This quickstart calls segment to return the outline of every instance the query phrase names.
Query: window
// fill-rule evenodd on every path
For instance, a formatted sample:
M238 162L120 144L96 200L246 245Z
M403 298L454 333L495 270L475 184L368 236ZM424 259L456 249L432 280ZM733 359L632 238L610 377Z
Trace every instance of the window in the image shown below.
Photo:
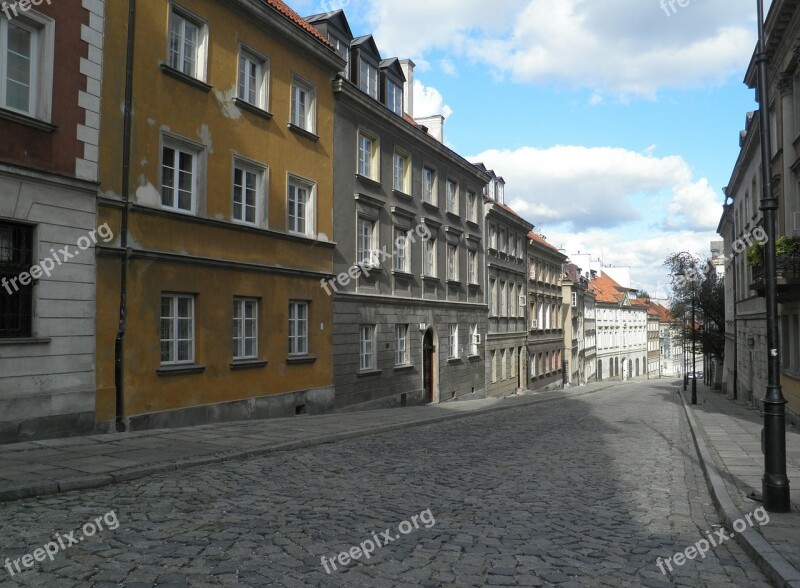
M491 383L497 383L497 353L494 349L491 353Z
M424 242L424 275L430 277L436 277L437 274L436 269L436 239L431 238Z
M233 304L233 359L251 359L258 357L258 301L254 299L234 299Z
M472 324L469 329L469 333L470 341L469 339L470 349L470 355L477 356L479 352L477 340L478 336L478 324Z
M408 156L400 152L395 151L393 159L393 189L403 193L408 194L410 190L408 184L409 160Z
M37 96L41 93L37 87L43 60L39 53L41 32L38 26L32 26L27 20L23 22L22 17L16 17L14 22L0 18L0 106L32 116L36 115ZM53 72L48 68L51 77Z
M289 355L308 355L308 325L309 315L307 302L289 302Z
M478 276L477 255L477 251L473 250L468 250L468 278L470 284L478 284Z
M403 116L403 91L402 87L389 80L387 82L387 105L390 110L399 116Z
M360 89L374 99L378 99L378 69L365 60L361 58L360 65L360 74L359 78L360 84Z
M516 284L511 284L509 291L509 297L508 301L509 309L509 313L511 317L517 317L517 300L515 299L516 295Z
M314 186L311 184L298 179L290 177L288 184L287 206L288 216L288 231L292 233L313 237L314 235L313 210L314 202Z
M328 40L333 46L337 54L344 59L347 63L343 72L342 71L344 79L349 79L349 45L344 41L329 32L328 35Z
M448 244L447 249L447 280L458 281L458 247L452 244Z
M410 363L408 347L408 338L409 324L397 324L395 332L395 351L396 349L395 362L395 366L402 366L409 365Z
M264 205L260 202L263 186L263 171L253 166L240 162L234 162L233 196L233 220L247 224L258 225L260 209Z
M163 207L172 210L190 213L195 213L198 189L198 154L182 147L168 143L163 146L162 156L161 198Z
M206 27L198 21L190 18L186 15L173 10L170 17L169 64L172 68L199 80L205 80L206 32Z
M33 283L22 284L19 279L20 274L30 271L33 264L33 227L31 226L0 222L0 277L3 287L0 291L0 338L23 338L32 336Z
M375 369L375 345L376 325L362 325L360 328L360 370L362 371Z
M295 77L293 80L291 92L291 123L296 126L311 133L316 132L316 120L315 113L316 107L315 94L315 90L313 86Z
M458 214L459 210L458 195L458 186L456 182L448 179L447 184L447 202L446 206L447 212L454 214Z
M402 272L410 273L410 243L408 237L408 233L405 229L395 228L394 233L395 238L394 242L395 250L393 269Z
M530 375L531 379L538 377L538 373L537 366L538 368L537 354L533 353L531 356L530 365Z
M499 236L500 234L499 247L499 251L504 252L502 253L507 253L507 233L505 229L500 229Z
M359 132L358 139L358 174L367 178L378 180L378 159L377 138L363 132Z
M160 338L161 356L161 365L167 365L194 363L194 296L186 295L170 294L161 296Z
M436 191L436 175L435 171L427 167L423 167L423 202L436 205L437 196Z
M477 202L477 198L475 192L467 192L468 212L468 220L474 222L478 222Z
M497 294L497 283L495 279L490 279L490 285L491 307L490 309L491 315L496 317L498 315Z
M508 376L507 371L508 371L507 358L507 349L503 349L501 352L501 364L502 374L501 379L506 380Z
M507 316L507 289L505 281L500 281L500 316L504 317Z
M489 233L489 248L497 250L497 229L495 225L491 225Z
M241 100L264 110L268 110L267 101L267 91L268 69L267 60L256 55L242 48L239 58L239 70L238 75L239 77L237 97Z
M513 257L517 257L517 243L515 235L511 234L509 234L509 255Z
M449 331L450 338L449 339L450 344L449 351L449 359L457 359L459 356L459 329L458 324L451 324Z
M378 265L377 246L377 230L376 221L359 216L357 223L357 263L366 266L373 266Z

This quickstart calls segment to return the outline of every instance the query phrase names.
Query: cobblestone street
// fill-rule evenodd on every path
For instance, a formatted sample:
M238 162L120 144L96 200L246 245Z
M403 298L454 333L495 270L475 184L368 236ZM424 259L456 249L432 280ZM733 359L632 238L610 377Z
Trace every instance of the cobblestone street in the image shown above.
M12 577L6 568L0 577L2 586L305 586L470 586L493 585L540 586L768 586L754 564L732 540L711 550L705 558L688 561L665 577L656 566L656 557L667 558L698 541L718 522L675 389L666 382L625 384L590 395L264 457L183 471L105 488L4 504L0 556L14 560L113 510L121 525L101 532ZM393 542L328 574L320 558L332 558L389 529ZM411 529L406 522L429 508L436 524Z

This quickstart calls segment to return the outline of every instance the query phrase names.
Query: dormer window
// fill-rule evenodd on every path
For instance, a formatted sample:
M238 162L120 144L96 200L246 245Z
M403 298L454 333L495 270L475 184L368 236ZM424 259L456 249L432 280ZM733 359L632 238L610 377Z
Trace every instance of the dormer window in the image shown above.
M378 69L374 66L362 58L360 61L360 65L359 86L362 91L370 96L374 99L378 100Z
M403 115L403 88L390 80L387 80L387 92L386 96L387 106L390 110L399 116Z
M349 66L350 58L349 44L345 42L338 37L329 32L328 35L328 40L333 46L337 54L347 62L342 74L345 79L349 79Z

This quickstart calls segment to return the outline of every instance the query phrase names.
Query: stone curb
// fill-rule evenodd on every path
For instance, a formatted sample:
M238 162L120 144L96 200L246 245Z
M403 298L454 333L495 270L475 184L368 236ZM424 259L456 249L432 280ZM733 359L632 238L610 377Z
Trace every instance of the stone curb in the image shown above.
M103 475L90 474L51 481L41 481L34 483L0 488L0 502L4 502L50 495L76 490L92 489L143 478L151 475L261 456L363 437L401 430L463 418L549 402L577 398L600 392L617 383L611 383L607 386L586 392L526 400L464 412L459 412L409 421L308 438L289 442L252 447L241 450L227 450L203 456L194 457L172 462L165 462L134 467Z
M733 529L733 522L744 518L735 505L721 477L716 464L701 432L702 426L697 423L690 407L685 400L679 386L677 392L686 414L698 454L715 507L727 530ZM789 588L800 586L800 572L796 569L761 535L750 526L744 532L735 534L735 539L747 554L757 563L759 567L776 586L783 588Z

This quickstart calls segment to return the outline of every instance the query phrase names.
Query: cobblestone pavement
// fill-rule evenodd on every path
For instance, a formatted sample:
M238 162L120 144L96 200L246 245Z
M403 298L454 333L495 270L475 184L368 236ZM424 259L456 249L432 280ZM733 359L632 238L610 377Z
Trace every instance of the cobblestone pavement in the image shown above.
M656 557L668 557L701 539L717 520L675 392L664 384L625 384L588 396L247 460L183 471L94 490L1 504L0 557L17 559L52 540L53 534L82 536L82 525L114 510L120 527L103 531L12 577L5 568L0 574L2 586L311 586L469 586L492 585L541 586L769 586L733 540L714 549L702 560L690 560L665 577L656 566ZM332 557L388 530L393 542L327 574L320 557ZM406 522L430 508L435 525L423 513L418 530Z

